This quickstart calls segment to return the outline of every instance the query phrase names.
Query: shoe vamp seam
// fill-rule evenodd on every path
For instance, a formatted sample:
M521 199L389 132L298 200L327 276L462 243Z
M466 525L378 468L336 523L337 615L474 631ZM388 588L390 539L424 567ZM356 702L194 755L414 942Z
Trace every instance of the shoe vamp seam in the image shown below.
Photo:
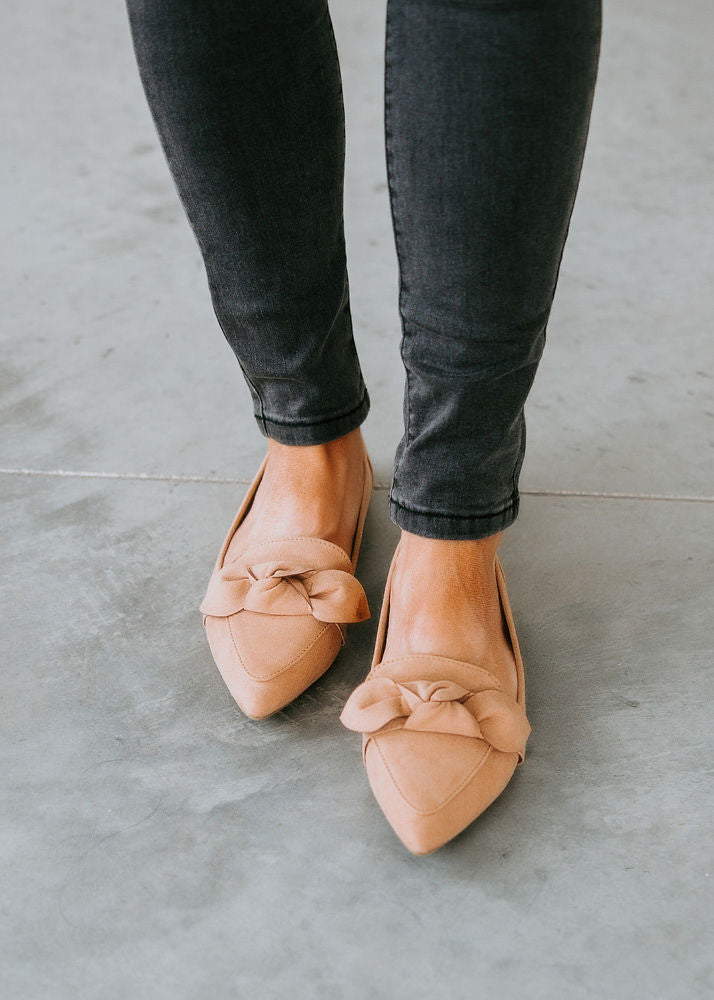
M436 814L446 806L468 785L475 775L482 767L487 759L491 754L493 747L487 745L483 755L475 766L452 792L437 806L430 810L422 810L413 804L402 790L393 773L379 746L375 740L375 746L396 790L407 806L419 815L428 816Z
M459 663L487 675L489 681L494 681L493 688L507 694L509 693L505 686L497 676L491 671L481 665L464 660L458 660ZM383 668L387 668L391 665L403 662L411 661L413 656L419 656L425 654L406 654L406 655L382 661L371 669L366 680L378 675ZM426 654L445 659L457 659L450 657L444 657L443 654ZM402 679L391 678L387 672L387 677L397 683L405 683Z
M333 624L337 627L336 623L325 623L324 626L308 644L286 664L282 665L279 669L268 675L259 676L251 672L248 668L246 662L239 649L237 639L232 628L231 621L232 615L227 618L229 632L234 650L245 673L252 679L259 682L272 680L288 670L303 658L324 634L329 628ZM298 617L308 617L306 616L295 616Z
M338 544L317 536L289 535L263 539L247 544L236 554L229 559L224 558L222 569L226 562L232 563L239 560L252 549L285 542L306 541L317 543L332 552L344 556L351 566L352 560L344 548ZM341 569L341 566L332 566L327 568ZM230 547L230 542L226 552L226 558ZM231 536L231 542L235 536L235 532ZM341 558L340 562L345 562Z

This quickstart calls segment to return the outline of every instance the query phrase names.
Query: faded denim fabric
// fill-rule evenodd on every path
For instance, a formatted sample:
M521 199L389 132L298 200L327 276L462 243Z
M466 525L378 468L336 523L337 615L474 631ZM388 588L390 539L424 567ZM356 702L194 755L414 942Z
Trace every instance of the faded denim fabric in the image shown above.
M405 366L404 433L396 451L388 509L394 523L413 533L435 538L476 539L507 528L519 514L518 482L526 445L524 406L540 361L583 161L597 76L601 35L601 0L386 0L384 119L387 175L400 282L401 355ZM127 0L130 27L144 91L177 189L202 253L216 316L246 378L260 432L286 444L317 444L343 435L363 423L371 407L353 336L343 219L345 120L338 54L327 0Z

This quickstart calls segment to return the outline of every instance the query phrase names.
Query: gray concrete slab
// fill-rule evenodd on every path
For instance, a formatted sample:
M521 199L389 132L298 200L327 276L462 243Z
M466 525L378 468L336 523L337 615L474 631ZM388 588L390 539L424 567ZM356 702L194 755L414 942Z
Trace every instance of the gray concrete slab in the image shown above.
M237 365L213 318L200 257L169 178L139 84L122 3L98 6L85 0L49 0L40 8L13 0L6 5L1 62L8 85L1 90L6 155L2 168L7 256L0 277L6 332L0 466L250 477L264 448ZM605 9L602 58L589 144L544 357L528 406L528 450L522 476L523 489L562 489L712 495L713 352L710 335L713 244L711 173L714 137L708 121L714 71L710 57L712 10L703 0L690 0L685 9L657 0L630 0ZM360 5L334 0L331 6L343 67L348 139L345 213L356 335L374 406L365 428L381 482L390 478L394 447L401 435L403 373L398 352L397 275L386 185L382 111L384 4Z
M712 992L711 708L712 504L527 497L502 553L527 668L528 708L533 727L527 760L502 796L469 830L434 856L415 859L398 843L370 795L356 738L338 722L339 708L368 667L377 617L354 629L331 672L272 721L250 722L235 708L210 658L196 608L222 536L240 497L232 487L5 476L3 511L3 681L4 869L0 974L6 1000L242 997L377 998L497 996L579 1000L706 1000ZM377 611L396 532L377 494L370 512L359 574Z

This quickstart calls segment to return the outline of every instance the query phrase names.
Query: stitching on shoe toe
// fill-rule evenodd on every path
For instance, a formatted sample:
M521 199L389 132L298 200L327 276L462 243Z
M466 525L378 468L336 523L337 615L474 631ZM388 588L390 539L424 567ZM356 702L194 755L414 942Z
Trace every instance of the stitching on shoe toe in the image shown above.
M229 631L234 649L238 657L242 668L247 675L252 679L259 682L269 681L282 674L293 666L315 645L332 623L325 623L325 625L307 645L287 663L271 674L263 676L258 676L252 673L248 668L245 660L239 649L237 638L234 633L232 628L231 619L234 616L229 616L227 620ZM296 616L299 617L309 617L307 616Z
M447 798L432 810L422 810L415 806L407 797L399 785L377 742L373 740L374 745L379 754L380 758L392 781L396 790L407 806L419 815L428 816L436 814L452 801L467 785L482 767L494 748L487 744L482 757L475 766Z
M497 690L507 693L499 678L485 667L466 660L457 660L451 657L445 657L441 654L409 654L399 657L391 658L376 665L370 672L365 680L375 676L385 667L389 667L389 665L411 660L413 656L418 656L425 655L438 657L447 660L452 660L461 664L466 665L486 675L493 682Z

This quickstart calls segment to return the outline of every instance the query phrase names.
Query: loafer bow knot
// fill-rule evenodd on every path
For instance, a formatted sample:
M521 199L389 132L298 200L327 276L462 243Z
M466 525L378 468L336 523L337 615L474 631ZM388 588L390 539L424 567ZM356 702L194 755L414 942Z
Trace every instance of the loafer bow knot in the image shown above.
M260 554L245 553L242 558L220 568L212 577L200 608L203 613L218 617L226 617L243 610L267 614L292 616L311 613L318 621L336 623L353 623L368 619L370 615L367 599L363 587L353 574L341 568L328 567L316 568L309 559L281 557L264 560ZM310 548L310 538L300 539L304 548Z
M357 687L352 693L342 711L341 720L346 727L370 737L397 728L415 731L449 734L480 738L501 752L516 752L524 760L526 739L532 730L521 705L505 692L491 687L473 691L449 680L437 681L422 680L398 681L388 677L372 677Z

